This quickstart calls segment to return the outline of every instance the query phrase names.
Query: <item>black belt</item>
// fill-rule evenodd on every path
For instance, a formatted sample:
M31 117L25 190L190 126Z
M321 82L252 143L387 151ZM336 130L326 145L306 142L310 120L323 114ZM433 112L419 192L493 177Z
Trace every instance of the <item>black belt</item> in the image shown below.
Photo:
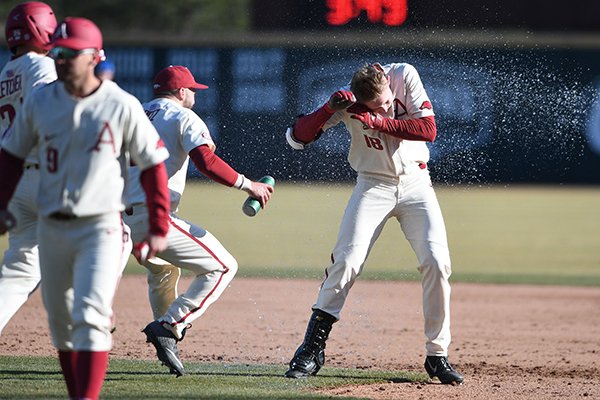
M29 169L39 169L39 164L35 163L26 163L24 166L24 168L28 170Z
M69 214L61 212L55 212L49 215L49 218L62 221L73 220L78 218L79 217L73 214Z

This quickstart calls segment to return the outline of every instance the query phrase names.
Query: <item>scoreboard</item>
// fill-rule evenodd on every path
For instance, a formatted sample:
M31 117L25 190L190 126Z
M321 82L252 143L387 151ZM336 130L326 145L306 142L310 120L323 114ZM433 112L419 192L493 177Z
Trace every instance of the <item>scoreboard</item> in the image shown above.
M540 0L401 0L251 0L252 29L256 31L278 30L282 31L297 30L350 30L357 31L423 29L439 28L454 29L514 29L530 31L600 31L600 0L556 1Z

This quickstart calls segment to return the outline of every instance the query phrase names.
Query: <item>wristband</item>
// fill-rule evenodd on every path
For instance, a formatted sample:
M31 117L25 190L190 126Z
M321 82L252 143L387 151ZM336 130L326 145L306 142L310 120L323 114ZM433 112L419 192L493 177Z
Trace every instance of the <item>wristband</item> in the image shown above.
M234 185L234 187L240 190L242 190L247 191L251 189L251 181L248 179L242 174L238 174L238 177Z

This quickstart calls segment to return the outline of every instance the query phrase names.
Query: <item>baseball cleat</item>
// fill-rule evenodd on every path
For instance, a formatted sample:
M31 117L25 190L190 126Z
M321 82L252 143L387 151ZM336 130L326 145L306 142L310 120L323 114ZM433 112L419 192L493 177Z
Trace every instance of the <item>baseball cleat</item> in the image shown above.
M316 375L325 361L325 353L322 351L316 356L302 346L299 347L289 364L290 368L285 374L285 377L297 379L305 378L311 375Z
M452 367L448 360L448 358L444 356L427 356L425 362L424 366L430 378L437 377L442 384L449 384L456 385L460 384L464 381L464 377Z
M170 372L178 377L184 375L185 373L183 365L178 356L179 352L176 344L177 340L171 331L163 326L159 321L153 321L145 327L142 331L146 334L147 342L153 344L156 349L157 356L160 361L169 368Z
M335 317L321 310L315 309L309 320L304 340L295 353L289 364L289 370L285 373L285 377L298 379L299 378L305 378L311 375L316 375L325 362L325 355L326 341L332 328L332 324L336 321Z

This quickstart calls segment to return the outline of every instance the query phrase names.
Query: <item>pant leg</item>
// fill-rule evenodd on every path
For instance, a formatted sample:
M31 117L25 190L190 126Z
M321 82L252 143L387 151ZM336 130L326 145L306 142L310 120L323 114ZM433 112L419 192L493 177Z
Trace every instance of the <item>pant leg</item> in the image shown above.
M91 221L82 221L78 237L76 253L73 268L73 281L72 340L74 350L79 351L103 352L111 350L112 345L112 337L111 333L113 312L112 306L117 287L121 274L124 248L123 237L123 228L120 213L112 213L92 218Z
M9 232L8 248L5 252L0 271L0 335L6 325L13 316L37 288L40 282L40 277L37 232L37 212L36 197L39 180L39 171L35 169L26 169L21 179L8 208L16 218L17 224L15 228Z
M428 172L424 170L418 172L403 181L403 189L402 201L399 205L399 214L398 219L405 235L416 254L422 279L423 299L424 330L427 338L426 347L427 355L446 356L451 341L450 324L450 299L451 291L449 280L451 273L451 264L444 221L441 210L430 180Z
M165 313L171 304L178 296L178 284L181 273L181 269L157 257L145 261L144 265L147 269L148 297L152 312L155 319L157 319ZM142 242L148 230L148 219L147 208L143 205L136 205L133 209L133 214L123 216L125 224L131 228L132 239L136 243Z
M396 203L395 194L396 190L395 186L381 183L382 182L360 177L347 205L340 227L337 240L332 256L332 263L326 270L326 277L322 285L316 302L312 308L324 311L338 319L348 294L356 279L362 271L363 266L375 242L379 236Z
M50 329L54 345L60 350L91 351L109 351L112 344L111 330L112 304L122 266L123 242L123 229L119 213L90 218L82 218L70 221L58 221L42 218L39 225L40 250L42 277L42 292L48 315Z
M147 276L148 288L148 295L154 319L157 319L167 312L168 309L178 296L178 282L181 275L181 269L168 263L164 264L158 264L153 261L159 261L160 259L155 258L146 262L145 266L148 270Z
M187 325L201 316L213 302L217 300L230 283L237 271L238 267L237 261L233 257L214 236L202 228L177 217L172 213L171 218L171 226L167 237L168 241L168 249L158 254L160 258L178 267L192 271L197 275L185 292L178 296L164 315L158 318L162 321L168 322L176 336L180 338Z
M74 349L71 340L71 329L72 325L71 316L73 301L73 262L75 255L74 243L65 230L65 223L40 217L38 225L42 297L48 316L49 329L53 345L60 351L70 351Z

